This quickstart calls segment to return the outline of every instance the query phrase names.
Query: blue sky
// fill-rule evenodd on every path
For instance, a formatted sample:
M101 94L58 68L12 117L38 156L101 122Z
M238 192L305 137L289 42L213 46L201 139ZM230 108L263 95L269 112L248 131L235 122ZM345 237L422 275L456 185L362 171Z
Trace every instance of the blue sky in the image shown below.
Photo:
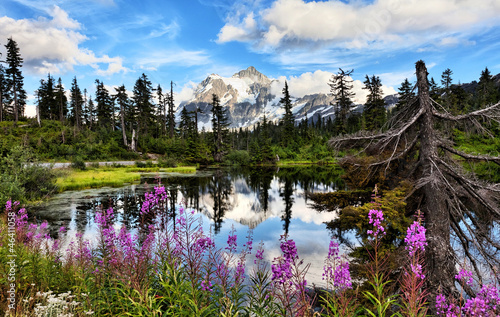
M39 81L49 73L56 78L60 77L68 90L75 75L81 87L93 93L95 79L99 79L110 87L124 84L129 91L142 73L146 73L155 86L160 83L165 89L173 80L178 100L189 98L193 86L212 73L229 76L251 65L271 78L285 78L295 85L296 93L328 92L327 79L340 68L354 69L353 78L362 81L365 75L378 75L386 86L396 89L406 77L413 81L414 63L421 58L425 61L432 76L439 82L441 74L447 67L452 70L454 83L477 80L481 71L487 66L493 74L500 73L500 18L500 0L356 0L352 1L260 0L188 0L182 1L122 0L1 0L0 8L0 52L4 52L4 45L10 36L18 43L24 60L25 88L30 96L39 86Z

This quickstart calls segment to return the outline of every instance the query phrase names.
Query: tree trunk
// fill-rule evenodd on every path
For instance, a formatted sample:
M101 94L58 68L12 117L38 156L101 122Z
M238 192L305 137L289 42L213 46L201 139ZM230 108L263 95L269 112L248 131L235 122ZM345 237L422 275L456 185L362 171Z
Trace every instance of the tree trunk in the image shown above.
M425 111L420 122L420 141L421 145L419 161L421 169L423 172L422 179L426 180L422 188L424 196L423 210L426 224L428 246L426 252L427 288L429 291L429 308L434 312L436 295L443 291L454 290L454 261L450 247L450 221L447 207L442 196L446 191L440 178L442 177L439 171L435 165L438 160L437 133L434 128L432 108L427 78L427 70L423 62L419 60L416 64L418 95L420 105Z
M124 111L123 104L120 104L120 117L121 121L122 133L124 145L126 148L128 145L126 133L126 129L124 117Z
M132 137L131 142L130 149L135 152L137 151L136 138L136 133L135 129L132 129Z
M14 126L17 126L18 118L18 111L17 96L16 85L14 80L14 111L15 122Z

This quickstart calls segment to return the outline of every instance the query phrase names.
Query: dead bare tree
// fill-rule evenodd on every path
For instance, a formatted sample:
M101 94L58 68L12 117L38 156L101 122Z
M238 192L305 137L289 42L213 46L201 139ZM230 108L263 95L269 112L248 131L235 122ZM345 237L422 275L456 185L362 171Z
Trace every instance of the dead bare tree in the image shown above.
M387 172L396 173L396 177L410 179L415 186L407 198L407 207L413 211L419 209L424 212L428 243L426 253L427 287L430 292L430 309L434 308L435 297L438 292L451 294L456 293L455 276L458 267L465 263L473 269L481 284L488 272L496 272L500 263L500 238L498 232L500 216L500 184L491 184L477 179L473 173L467 173L463 168L463 162L492 162L500 165L500 158L486 155L476 155L465 153L454 148L453 143L446 135L448 127L462 127L492 138L492 133L487 129L492 122L500 123L500 103L467 114L454 116L430 98L426 67L424 61L417 61L416 68L418 95L397 113L383 130L377 133L362 133L332 138L328 143L335 149L358 148L362 145L362 151L377 158L375 162L370 164L370 172L375 173L383 169ZM341 163L348 164L356 164L356 158L351 156L343 159ZM497 271L495 278L500 279Z

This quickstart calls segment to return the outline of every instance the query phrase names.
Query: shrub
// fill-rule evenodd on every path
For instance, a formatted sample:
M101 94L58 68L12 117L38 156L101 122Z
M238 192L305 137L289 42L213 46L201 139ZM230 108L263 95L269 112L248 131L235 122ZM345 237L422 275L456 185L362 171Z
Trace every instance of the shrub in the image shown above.
M78 156L74 156L71 163L71 168L81 170L86 170L86 166L85 162L82 157Z
M0 160L0 202L3 206L8 199L24 202L35 200L45 197L56 191L54 183L55 175L51 168L39 164L33 153L28 147L17 146L12 148L7 156Z
M161 157L158 161L158 166L161 167L166 168L173 167L178 167L177 160L171 157Z
M235 150L230 152L226 155L224 159L226 164L232 165L236 165L245 166L250 164L251 158L247 150Z

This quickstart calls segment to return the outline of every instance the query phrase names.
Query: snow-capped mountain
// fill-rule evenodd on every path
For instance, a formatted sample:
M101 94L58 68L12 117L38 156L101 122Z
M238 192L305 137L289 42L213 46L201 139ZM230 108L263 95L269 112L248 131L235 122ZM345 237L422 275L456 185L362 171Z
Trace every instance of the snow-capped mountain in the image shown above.
M215 94L219 97L221 105L228 108L230 127L236 128L241 127L251 127L259 121L264 114L270 120L278 120L283 116L284 111L279 102L282 96L279 80L269 78L251 66L244 70L240 71L231 77L223 77L213 73L195 87L193 96L190 100L181 102L177 110L177 119L180 120L180 112L185 106L188 111L193 112L198 108L198 129L211 129L211 109L212 95ZM302 96L292 96L292 110L297 122L305 118L311 121L315 121L319 118L334 117L334 108L330 105L334 97L321 93ZM280 93L273 93L273 88Z

